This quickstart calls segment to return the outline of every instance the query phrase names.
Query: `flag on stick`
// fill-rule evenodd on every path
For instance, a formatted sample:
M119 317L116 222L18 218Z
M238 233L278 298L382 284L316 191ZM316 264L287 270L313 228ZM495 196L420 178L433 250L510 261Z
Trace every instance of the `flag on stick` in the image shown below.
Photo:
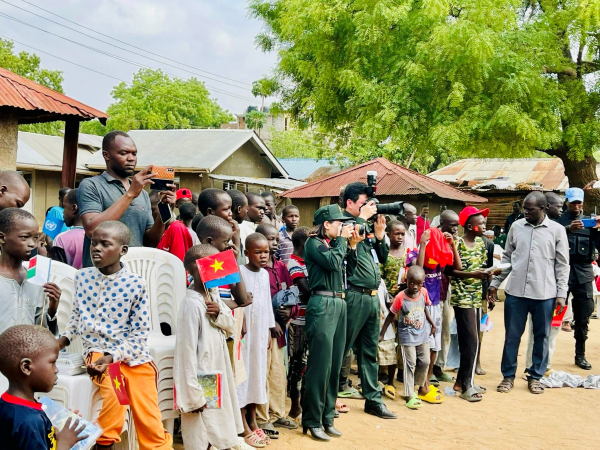
M240 282L239 269L232 249L219 253L215 255L199 259L196 261L201 279L204 283L207 289L211 288Z

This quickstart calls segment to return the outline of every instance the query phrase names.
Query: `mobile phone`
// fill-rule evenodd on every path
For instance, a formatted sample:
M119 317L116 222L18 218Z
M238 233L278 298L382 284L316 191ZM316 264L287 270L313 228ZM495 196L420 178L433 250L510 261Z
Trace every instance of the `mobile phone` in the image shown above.
M151 189L161 191L169 190L168 184L173 184L174 180L174 169L169 167L157 166L152 165L151 169L151 173L156 173L157 175L150 180L153 182Z
M163 223L166 223L171 219L172 215L171 209L169 204L160 202L159 204L158 202L158 208L161 219Z
M586 228L592 228L596 227L597 223L596 219L594 218L592 219L582 219L583 226Z

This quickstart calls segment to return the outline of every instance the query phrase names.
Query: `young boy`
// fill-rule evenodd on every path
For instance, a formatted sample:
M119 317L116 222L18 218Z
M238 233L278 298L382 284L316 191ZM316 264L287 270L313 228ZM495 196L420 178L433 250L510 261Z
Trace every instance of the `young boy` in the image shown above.
M378 362L380 370L383 368L387 369L386 383L383 387L383 393L391 399L395 399L396 395L394 384L394 377L396 372L397 362L396 337L393 328L388 328L382 340L378 343ZM389 312L388 306L389 294L383 279L382 278L378 291L378 296L380 304L380 324L382 327ZM380 377L380 380L385 379Z
M291 237L298 225L300 217L298 208L293 205L286 205L282 212L282 218L285 226L279 231L279 246L276 254L277 258L287 265L294 248Z
M232 218L240 224L244 221L247 215L249 206L248 205L248 200L245 194L240 191L235 189L231 189L226 191L230 196L232 200Z
M79 427L79 420L73 421L69 418L60 432L55 429L37 401L34 394L40 392L50 392L57 381L57 372L56 363L59 352L59 347L55 338L49 331L39 326L27 325L17 325L3 332L0 336L0 346L3 350L0 354L0 371L9 381L8 390L0 397L0 428L3 432L1 448L13 450L68 450L87 436L77 437L83 430L84 426Z
M171 223L164 233L156 248L170 253L178 258L182 261L188 249L193 246L193 241L192 236L188 228L191 224L195 213L195 206L191 202L183 203L180 207L180 220L176 220ZM192 210L193 212L188 209L186 210L186 206Z
M231 311L219 297L216 289L207 290L201 280L196 262L198 259L218 254L219 250L210 245L202 244L193 247L187 252L184 261L184 266L194 279L193 288L186 291L186 297L181 301L178 317L177 337L173 373L178 408L181 412L181 427L184 444L189 449L207 449L209 444L218 449L228 449L238 445L238 434L244 431L228 347L226 340L233 332L234 323ZM221 409L205 409L207 401L197 379L199 372L212 373L219 370L222 374L221 390L222 400Z
M240 272L249 293L253 294L253 303L244 308L246 327L245 344L241 348L248 379L237 387L239 405L242 409L242 418L244 422L244 438L246 443L255 447L264 447L270 440L259 427L256 420L256 405L266 404L268 400L267 395L267 354L271 344L270 329L275 327L275 321L271 304L269 276L265 268L268 263L270 254L268 241L263 234L253 233L248 236L245 243L245 254L249 261L246 265L240 267Z
M198 245L199 241L195 230L192 226L193 220L197 212L197 208L194 204L190 202L191 203L183 203L179 208L180 215L180 219L187 228L192 240L192 245Z
M424 269L416 265L409 268L407 275L407 288L399 293L394 300L380 334L380 342L384 340L385 332L398 313L398 336L401 347L404 364L404 386L405 406L410 409L419 409L422 405L420 399L415 393L415 385L423 386L426 382L426 378L429 365L429 334L435 334L435 326L427 308L430 304L428 293L424 287L425 275Z
M77 269L82 269L82 262L85 233L79 213L77 201L77 189L71 189L65 196L63 200L64 209L63 213L64 223L70 229L57 235L54 240L51 252L52 259L58 261L65 263Z
M23 262L30 259L31 251L38 246L39 228L34 216L26 211L16 208L7 208L0 211L0 291L2 295L0 299L0 333L12 326L21 324L42 325L47 328L54 334L58 333L56 314L62 290L54 283L47 283L41 286L30 283L27 279L27 271L23 266Z
M249 192L245 194L248 202L248 209L246 218L240 225L240 233L242 242L244 242L248 235L256 232L256 228L263 220L265 216L266 206L264 198L259 194Z
M61 349L68 345L78 335L82 341L88 374L99 387L103 402L98 421L104 431L97 444L99 450L112 448L113 444L118 443L125 418L126 408L120 405L107 373L108 364L120 362L120 369L125 381L125 386L141 449L172 449L172 438L162 425L156 383L157 369L152 360L147 344L147 339L150 328L149 300L145 281L139 275L129 272L119 260L127 253L130 239L129 227L118 221L107 221L98 225L91 237L91 258L95 267L78 270L75 279L75 292L73 299L72 313L68 326L59 342Z
M293 420L285 418L286 380L286 369L284 363L286 348L286 333L287 323L291 314L291 307L286 307L282 309L274 309L276 324L271 333L272 341L267 360L267 384L268 404L258 406L257 412L263 429L272 437L278 435L271 425L295 430L298 426ZM294 284L285 264L275 257L279 244L279 231L272 225L263 223L257 227L257 233L264 235L269 243L270 257L265 268L269 274L270 288L270 298L272 299L279 291L288 289Z
M292 236L292 242L294 246L294 250L288 262L287 267L294 285L298 287L300 299L298 317L290 321L289 328L289 355L290 353L288 376L288 395L292 403L289 415L292 419L297 419L302 412L301 401L303 389L303 380L306 368L308 353L308 343L305 326L306 307L311 294L308 279L308 274L303 257L305 243L308 238L310 229L306 227L297 227Z

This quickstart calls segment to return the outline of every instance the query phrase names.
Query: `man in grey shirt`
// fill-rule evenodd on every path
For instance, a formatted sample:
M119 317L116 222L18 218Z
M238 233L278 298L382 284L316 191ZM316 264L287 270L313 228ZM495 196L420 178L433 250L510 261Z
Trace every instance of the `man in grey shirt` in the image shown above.
M152 216L152 208L148 194L143 187L152 184L151 178L157 175L151 172L151 166L134 175L134 170L137 163L137 149L132 139L123 131L112 131L103 138L102 153L106 162L106 171L100 175L83 180L79 186L77 197L80 214L86 234L84 243L83 268L92 266L90 254L90 237L95 228L102 222L110 220L119 220L129 228L131 235L130 247L137 247L141 246L156 247L165 230L165 225L158 215L156 222ZM176 200L175 191L160 192L160 201L174 205Z
M547 202L543 193L536 191L526 196L524 204L524 218L514 222L508 234L502 263L511 263L512 267L494 278L488 290L488 301L494 303L499 286L512 270L512 274L507 286L504 310L505 332L505 340L501 365L501 370L504 378L497 390L506 394L512 389L516 372L518 351L529 313L532 317L534 340L532 359L532 366L528 368L528 383L530 392L536 394L543 393L543 388L539 380L545 373L548 360L548 340L554 310L559 307L561 311L564 307L568 289L569 267L569 246L565 228L548 218L545 213Z

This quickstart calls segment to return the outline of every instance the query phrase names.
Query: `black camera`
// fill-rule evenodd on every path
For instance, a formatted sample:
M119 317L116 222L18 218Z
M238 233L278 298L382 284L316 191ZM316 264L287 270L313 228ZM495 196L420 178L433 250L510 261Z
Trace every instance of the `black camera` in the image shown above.
M402 215L404 212L403 202L400 201L392 203L386 204L380 204L376 197L377 185L377 171L367 171L367 194L368 198L365 203L372 202L376 203L377 209L377 214L372 217L371 220L376 220L378 214L398 216L396 215Z
M359 224L361 225L356 224L356 221L347 221L343 224L346 225L353 225L354 227L358 227L357 232L358 230L358 235L360 235L361 236L366 234L367 228L365 224Z

